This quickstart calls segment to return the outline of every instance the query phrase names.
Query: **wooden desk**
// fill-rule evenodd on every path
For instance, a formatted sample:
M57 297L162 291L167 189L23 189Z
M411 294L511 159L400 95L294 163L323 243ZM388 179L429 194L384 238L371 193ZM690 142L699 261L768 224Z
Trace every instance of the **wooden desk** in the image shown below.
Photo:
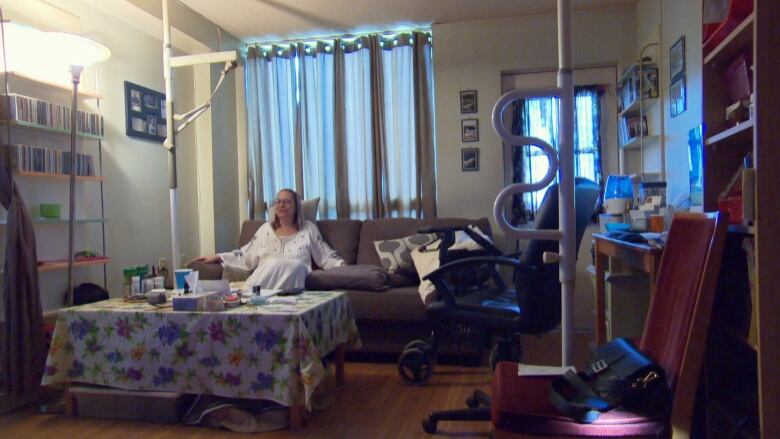
M605 285L605 275L611 259L612 264L609 270L618 271L623 264L648 273L650 280L650 291L654 293L654 283L661 255L661 249L647 245L631 243L610 238L602 234L594 234L595 246L595 300L596 326L595 341L598 347L606 342L605 306L606 302Z

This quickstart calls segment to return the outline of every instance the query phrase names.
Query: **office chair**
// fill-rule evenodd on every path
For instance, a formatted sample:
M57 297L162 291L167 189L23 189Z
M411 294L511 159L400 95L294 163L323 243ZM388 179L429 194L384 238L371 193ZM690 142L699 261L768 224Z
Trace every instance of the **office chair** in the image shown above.
M557 436L626 437L645 436L666 437L673 431L685 435L690 433L692 415L699 375L706 344L708 328L726 232L726 219L724 214L695 214L683 213L674 216L661 260L643 334L638 347L665 369L668 384L674 393L670 412L651 415L634 413L618 408L602 414L596 421L590 424L581 424L561 414L550 402L549 395L551 384L556 376L518 376L518 364L513 362L500 362L495 369L492 385L492 399L490 407L480 407L475 411L484 417L485 410L490 415L486 418L478 418L475 412L470 419L490 419L494 427L493 438L527 437L531 435ZM432 434L436 431L437 421L455 419L434 414L422 422L424 430Z
M544 334L559 325L561 317L561 303L558 264L543 264L542 255L545 251L558 252L558 241L530 240L517 259L495 256L465 258L444 264L426 277L434 283L439 300L426 306L426 315L433 328L430 339L413 341L406 346L398 363L399 375L409 383L420 384L428 380L433 372L439 338L445 333L461 327L480 330L487 334L486 339L491 341L496 335L499 341L490 352L490 364L492 368L501 360L519 360L522 354L517 338L520 334ZM600 189L594 182L579 177L575 182L576 228L577 247L594 212ZM535 218L534 227L538 229L558 229L558 185L553 183L548 189ZM514 288L507 288L502 281L492 274L496 272L496 266L507 266L513 268ZM478 392L473 398L483 402L487 400ZM495 280L491 285L481 282L488 277ZM466 282L463 278L476 278L477 284Z

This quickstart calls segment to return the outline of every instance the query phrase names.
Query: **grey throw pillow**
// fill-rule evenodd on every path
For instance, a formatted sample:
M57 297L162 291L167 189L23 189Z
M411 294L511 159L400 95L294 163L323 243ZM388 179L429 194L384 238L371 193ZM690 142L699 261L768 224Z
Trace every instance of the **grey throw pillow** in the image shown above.
M410 274L414 274L415 271L411 255L412 250L435 239L436 234L417 234L397 239L379 241L373 241L378 255L384 267L389 273Z

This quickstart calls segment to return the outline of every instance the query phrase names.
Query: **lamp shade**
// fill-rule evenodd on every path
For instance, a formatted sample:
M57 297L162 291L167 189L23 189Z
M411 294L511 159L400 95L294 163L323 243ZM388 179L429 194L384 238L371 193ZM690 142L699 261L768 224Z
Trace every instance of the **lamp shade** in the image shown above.
M111 53L105 46L88 38L74 34L59 32L46 32L15 22L8 21L3 23L6 43L5 53L9 71L16 71L37 74L54 71L66 72L69 67L74 65L84 67L108 59Z
M88 38L70 33L53 32L46 35L50 38L51 49L55 50L51 54L50 61L67 65L76 66L87 67L95 63L107 60L111 54L110 50L101 44Z

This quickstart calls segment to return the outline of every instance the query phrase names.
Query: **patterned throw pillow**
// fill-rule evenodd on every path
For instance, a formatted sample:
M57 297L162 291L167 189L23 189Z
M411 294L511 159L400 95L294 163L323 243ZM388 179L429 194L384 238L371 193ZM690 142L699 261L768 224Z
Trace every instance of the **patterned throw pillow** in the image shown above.
M411 255L412 250L435 239L436 235L432 234L415 234L404 238L374 242L377 253L384 267L389 273L410 274L414 274L415 270Z

